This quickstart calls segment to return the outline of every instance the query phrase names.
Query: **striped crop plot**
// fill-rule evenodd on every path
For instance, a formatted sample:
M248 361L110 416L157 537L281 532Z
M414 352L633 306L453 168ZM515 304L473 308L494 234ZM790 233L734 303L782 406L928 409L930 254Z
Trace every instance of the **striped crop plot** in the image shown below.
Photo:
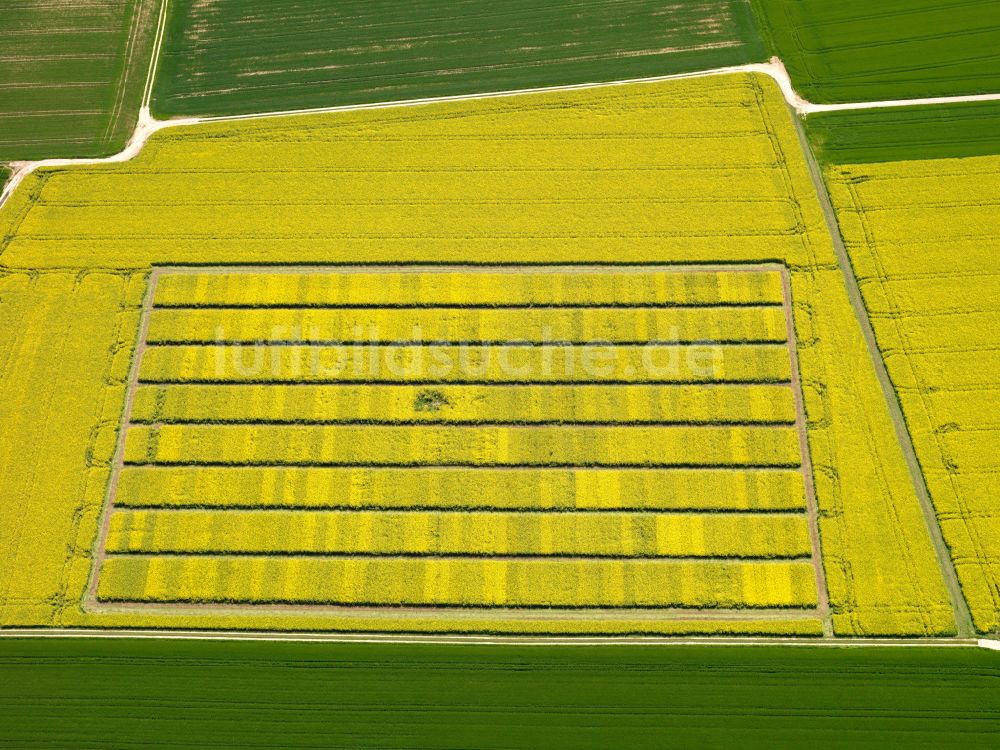
M996 448L1000 441L1000 313L995 302L1000 294L1000 156L830 167L828 177L842 230L888 370L897 391L937 514L978 629L985 632L1000 630L1000 510L996 502L1000 464Z
M0 33L0 161L26 160L53 157L104 156L121 150L136 125L162 0L90 0L76 3L45 0L18 0L4 3Z
M675 618L683 615L818 620L826 615L826 598L786 276L783 267L582 267L163 269L154 272L111 499L93 583L97 603L151 603L588 609L650 608Z
M159 115L222 115L378 102L656 76L762 61L766 57L747 0L706 0L696 3L665 4L654 0L618 0L612 4L566 0L510 0L501 4L486 0L398 2L303 0L171 0L169 24L152 106Z

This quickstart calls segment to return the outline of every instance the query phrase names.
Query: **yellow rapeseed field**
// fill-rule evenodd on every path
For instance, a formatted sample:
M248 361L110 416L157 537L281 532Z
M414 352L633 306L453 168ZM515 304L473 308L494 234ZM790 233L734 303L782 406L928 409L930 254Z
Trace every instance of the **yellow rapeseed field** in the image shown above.
M997 503L1000 435L1000 355L1000 315L996 307L1000 283L1000 157L837 167L828 175L841 226L890 375L896 387L937 513L977 627L984 632L1000 629L1000 507Z
M0 511L0 624L58 625L63 609L78 606L82 586L71 575L74 562L88 563L97 518L103 503L126 386L131 348L139 318L138 307L146 279L140 274L117 274L97 270L36 274L10 271L0 272Z
M459 632L794 634L936 635L955 629L947 594L784 102L771 81L750 74L342 114L201 125L159 132L131 163L35 172L0 211L0 285L60 284L62 324L50 321L51 299L0 290L0 310L28 346L3 340L3 404L20 416L0 439L0 488L32 511L0 521L5 540L20 540L15 518L44 518L51 530L2 551L8 580L32 579L29 592L5 583L1 623ZM117 483L107 487L133 340L148 340L135 359L139 384ZM428 377L413 355L439 355L471 339L466 372ZM815 474L825 585L813 565L803 458ZM616 347L609 368L588 378L579 350L588 341ZM493 359L473 378L495 341L522 343L509 354L529 375L511 376ZM141 331L137 306L152 268L162 266L147 329ZM798 367L790 359L781 266L789 269ZM793 381L801 374L810 455L798 445ZM115 281L112 315L85 296L95 277ZM177 545L237 546L256 545L244 555L185 554ZM107 555L98 557L102 502L107 489L113 497ZM267 357L261 366L240 359L258 339ZM18 467L37 466L45 454L46 476L27 482ZM649 340L657 343L658 375L643 360ZM204 274L177 266L242 266ZM351 609L360 604L409 605L412 609ZM184 610L139 605L187 601ZM397 551L402 538L428 554ZM694 356L711 339L708 363ZM346 538L368 550L337 549ZM622 264L650 267L623 276ZM202 611L197 601L231 605Z

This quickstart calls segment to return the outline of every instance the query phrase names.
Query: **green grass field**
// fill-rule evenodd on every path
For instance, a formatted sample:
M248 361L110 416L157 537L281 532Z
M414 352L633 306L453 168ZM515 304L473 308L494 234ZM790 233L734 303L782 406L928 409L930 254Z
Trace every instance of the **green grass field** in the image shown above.
M813 102L867 101L1000 92L1000 5L994 0L886 0L877 4L866 0L753 0L763 31L775 53L783 59L799 93Z
M1000 102L968 103L854 111L828 112L809 115L805 121L807 132L820 160L831 164L861 163L942 158L959 158L1000 154Z
M170 5L167 35L152 105L157 115L217 115L387 101L670 74L750 62L765 58L747 0L717 0L669 6L653 0L621 0L612 4L575 0L490 2L486 0L427 0L417 3L353 0L332 4L323 0L229 0L213 3L173 0Z
M0 746L22 748L217 748L528 748L685 747L936 748L993 748L1000 725L1000 655L972 649L839 649L760 647L515 647L114 640L19 640L0 642Z
M85 3L56 3L44 0L24 0L3 9L0 45L0 161L28 160L55 157L87 157L109 155L121 150L135 128L148 69L160 0L91 0Z

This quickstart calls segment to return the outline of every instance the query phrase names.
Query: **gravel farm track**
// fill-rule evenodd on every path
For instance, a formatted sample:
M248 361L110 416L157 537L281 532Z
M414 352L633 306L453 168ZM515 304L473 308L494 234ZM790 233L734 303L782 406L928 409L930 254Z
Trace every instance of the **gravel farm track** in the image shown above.
M949 592L958 627L957 638L863 639L842 638L718 637L695 638L641 637L484 636L399 634L383 635L339 633L172 630L110 630L39 628L16 628L0 630L0 638L50 637L312 642L550 645L686 645L794 645L844 647L867 646L925 646L979 647L1000 650L1000 641L975 638L971 618L948 548L945 544L902 412L875 340L875 335L841 237L830 199L798 116L823 112L993 101L1000 101L1000 93L814 105L797 94L783 62L776 56L766 63L756 63L669 75L610 81L353 105L311 108L236 115L158 120L151 115L149 105L166 28L167 0L162 4L137 126L125 149L105 158L48 159L10 163L11 175L0 194L0 208L28 175L40 168L56 168L126 162L136 157L155 133L170 128L220 122L405 107L552 92L569 91L743 73L765 74L777 83L793 117L837 254L850 299L861 328L907 463Z

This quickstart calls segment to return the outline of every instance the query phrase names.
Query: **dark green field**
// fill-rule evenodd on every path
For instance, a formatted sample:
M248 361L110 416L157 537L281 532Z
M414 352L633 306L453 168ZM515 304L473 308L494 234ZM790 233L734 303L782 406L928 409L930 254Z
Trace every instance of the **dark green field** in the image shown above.
M153 110L157 115L219 115L388 101L670 74L757 61L765 57L747 0L708 0L696 3L667 4L653 0L621 0L611 3L588 0L424 0L415 3L392 0L222 0L213 3L171 0L166 42L154 93Z
M89 0L85 3L61 3L44 0L21 0L2 7L0 33L0 161L28 160L55 157L84 157L110 155L121 150L136 125L148 68L160 0Z
M807 99L817 103L867 101L1000 92L1000 3L992 0L835 0L752 0L774 51L784 60L797 90Z
M806 130L820 159L827 163L863 163L941 158L956 158L1000 154L1000 101L822 113L806 117Z
M807 647L518 647L308 644L119 640L8 640L0 643L0 747L22 748L271 748L284 747L341 748L655 748L980 748L995 747L1000 727L1000 655L973 649L826 649Z

